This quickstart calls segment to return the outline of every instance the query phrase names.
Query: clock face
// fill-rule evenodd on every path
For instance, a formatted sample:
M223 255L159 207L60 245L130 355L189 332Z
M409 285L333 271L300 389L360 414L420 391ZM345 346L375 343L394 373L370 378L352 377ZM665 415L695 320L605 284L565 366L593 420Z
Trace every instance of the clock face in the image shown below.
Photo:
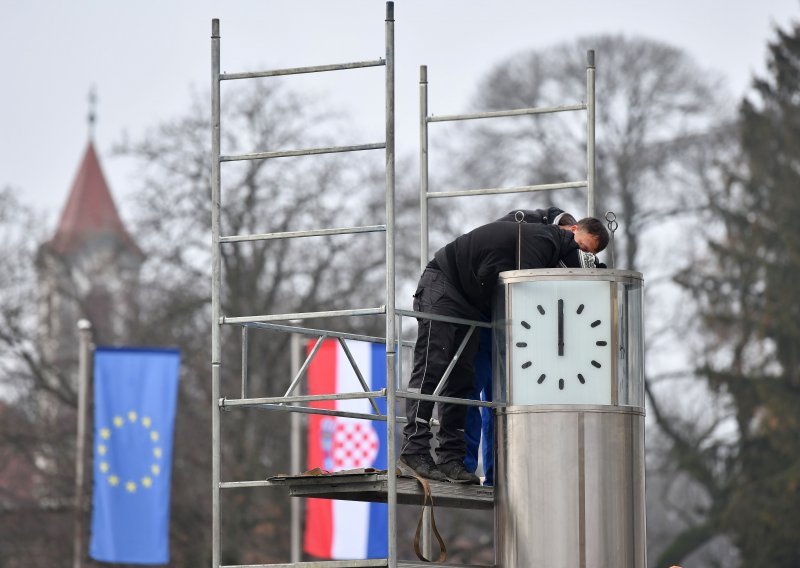
M611 330L611 306L610 281L533 281L511 284L510 297L510 342L508 346L509 365L511 374L511 402L515 405L542 404L611 404L612 383Z

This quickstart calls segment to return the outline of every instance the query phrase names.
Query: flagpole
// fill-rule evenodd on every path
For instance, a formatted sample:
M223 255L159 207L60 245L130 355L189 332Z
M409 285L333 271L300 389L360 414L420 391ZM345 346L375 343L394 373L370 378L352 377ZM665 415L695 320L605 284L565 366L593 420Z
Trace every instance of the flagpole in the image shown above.
M291 554L290 558L292 563L298 563L301 559L301 523L302 505L304 501L300 498L292 498L291 503ZM291 474L295 475L300 473L301 467L300 447L301 443L301 413L291 412L291 432L290 436L291 456ZM296 376L300 367L301 347L301 334L291 333L291 376Z
M80 319L77 324L79 335L78 397L76 447L75 467L74 526L73 568L82 568L83 563L84 533L84 484L85 446L90 368L92 333L91 324L87 319Z

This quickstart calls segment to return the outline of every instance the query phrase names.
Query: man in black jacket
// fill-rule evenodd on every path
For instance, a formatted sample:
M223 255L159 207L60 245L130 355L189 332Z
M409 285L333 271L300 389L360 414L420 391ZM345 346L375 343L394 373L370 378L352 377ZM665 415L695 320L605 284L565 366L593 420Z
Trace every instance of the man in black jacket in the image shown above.
M423 273L414 297L414 311L474 320L488 320L491 313L491 304L499 273L507 270L564 267L594 267L594 254L604 249L608 242L608 234L600 221L593 218L586 218L569 227L528 223L491 222L462 235L438 251ZM478 477L464 469L464 424L467 406L459 404L440 404L440 426L437 449L438 465L434 462L430 452L430 424L434 402L406 399L407 418L399 460L401 469L411 469L418 475L434 480L447 480L464 483L478 483ZM467 326L420 318L409 391L431 395L468 331ZM478 333L473 333L451 372L441 392L442 397L469 398L474 382L473 360L478 346Z
M482 450L485 485L493 485L494 471L493 440L493 423L491 409L468 406L466 412L464 431L466 449L464 460L465 469L470 472L476 472L479 461L479 450ZM479 347L473 363L474 371L474 387L471 398L491 402L493 398L492 387L492 338L491 329L482 328L473 332L479 334ZM545 209L520 209L511 211L497 220L517 223L552 224L566 229L578 224L574 217L558 207L551 206Z

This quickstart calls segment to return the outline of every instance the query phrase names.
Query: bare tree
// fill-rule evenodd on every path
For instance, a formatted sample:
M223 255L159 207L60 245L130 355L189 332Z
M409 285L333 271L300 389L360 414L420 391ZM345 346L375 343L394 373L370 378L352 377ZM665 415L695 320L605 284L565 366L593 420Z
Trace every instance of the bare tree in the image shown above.
M694 167L698 148L706 146L709 132L719 127L725 107L719 80L699 67L683 50L648 39L611 35L586 37L545 49L520 53L501 62L489 72L479 87L472 106L484 110L555 106L580 102L585 98L586 50L597 50L597 211L614 210L621 221L623 255L618 255L621 265L632 268L642 265L639 252L646 234L659 230L665 218L693 211L701 194L690 186L698 183ZM469 128L461 143L455 146L456 167L452 168L462 183L475 186L562 182L586 178L584 113L561 113L480 122ZM546 197L583 210L582 193L557 193ZM512 201L540 199L537 195Z
M74 460L74 413L77 399L69 366L54 366L45 359L37 341L37 299L35 281L35 255L44 225L40 216L17 200L16 192L7 187L0 194L0 236L4 244L4 254L0 260L0 402L0 542L0 558L3 566L22 566L51 565L70 554ZM51 412L60 407L61 412Z

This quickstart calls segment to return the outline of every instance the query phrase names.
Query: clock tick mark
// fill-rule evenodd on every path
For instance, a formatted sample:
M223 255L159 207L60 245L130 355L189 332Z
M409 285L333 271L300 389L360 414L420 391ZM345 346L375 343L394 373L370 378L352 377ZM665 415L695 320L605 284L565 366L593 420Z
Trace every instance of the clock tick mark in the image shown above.
M527 347L528 344L525 342L519 342L515 344L517 345L515 346L522 348Z
M594 360L592 360L591 363L594 367L599 368L601 368L601 364L598 362Z
M537 309L541 315L545 315L545 311L542 305L537 305Z
M530 361L526 361L528 362L523 363L521 367L523 368L521 369L526 369L532 365L532 362Z
M585 384L585 379L583 375L579 373L577 376L577 377L581 384Z
M598 319L591 323L591 327L593 328L598 326L601 324L601 320Z
M580 304L576 312L577 314L581 314L583 311L585 306L583 305L585 304Z
M597 341L596 344L598 346L606 346L607 344L607 342L605 341Z
M521 325L526 329L530 329L531 327L529 323L525 321L521 321Z
M559 389L562 390L564 389L564 379L562 378L563 379L559 379Z
M545 380L546 376L545 374L541 374L537 381L538 384L540 384Z

